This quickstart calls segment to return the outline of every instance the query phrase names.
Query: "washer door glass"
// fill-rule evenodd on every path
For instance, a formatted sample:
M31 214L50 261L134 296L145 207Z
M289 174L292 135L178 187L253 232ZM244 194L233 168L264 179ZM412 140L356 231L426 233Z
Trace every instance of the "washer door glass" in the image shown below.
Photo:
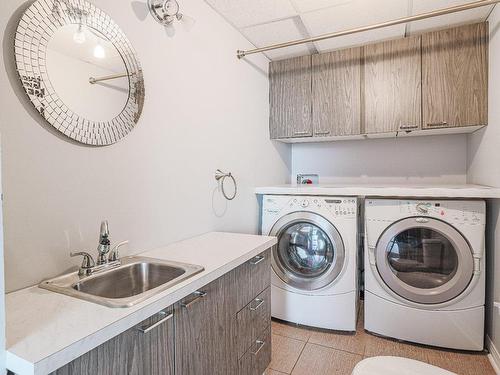
M272 265L275 272L282 281L295 288L308 291L319 289L324 287L335 281L343 269L345 258L345 252L344 245L339 233L333 224L320 215L309 212L295 212L284 216L276 222L271 231L270 235L278 237L278 243L273 249Z
M376 267L384 283L394 292L405 299L413 302L425 304L438 304L451 300L462 294L471 281L474 271L474 258L469 245L460 232L445 222L431 218L418 217L404 219L393 224L380 236L376 249Z
M280 262L286 270L299 277L310 278L318 277L326 272L333 262L334 256L334 246L331 240L323 230L314 224L305 222L300 222L287 227L280 236L278 247L278 256Z

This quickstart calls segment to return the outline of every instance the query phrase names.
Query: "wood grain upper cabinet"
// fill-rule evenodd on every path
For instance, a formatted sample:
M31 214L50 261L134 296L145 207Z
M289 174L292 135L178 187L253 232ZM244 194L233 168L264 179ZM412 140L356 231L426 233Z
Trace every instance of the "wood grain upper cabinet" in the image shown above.
M313 79L312 83L313 113L313 131L315 137L355 135L361 134L361 48L352 48L312 56Z
M364 50L365 54L364 75L365 79L364 100L365 105L364 120L366 133L383 133L421 129L421 37L410 37L406 38L379 43L366 46Z
M151 375L174 375L174 328L173 309L167 308L130 329L124 332L74 360L51 374L54 375L104 375L117 374L140 375L146 374Z
M423 102L423 128L456 127L479 125L486 125L487 121L488 43L488 23L478 23L429 33L422 35Z
M311 56L304 56L285 60L271 62L269 68L270 90L270 131L271 139L277 139L312 136L311 113Z

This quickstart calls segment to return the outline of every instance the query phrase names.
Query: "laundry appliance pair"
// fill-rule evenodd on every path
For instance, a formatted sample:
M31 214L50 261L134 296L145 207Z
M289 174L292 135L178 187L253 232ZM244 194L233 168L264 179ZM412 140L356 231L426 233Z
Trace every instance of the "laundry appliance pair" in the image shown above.
M380 335L435 346L466 350L482 350L484 338L485 263L484 244L485 222L485 202L480 200L463 201L459 200L365 199L362 207L360 199L352 197L264 195L262 199L262 233L279 238L272 255L272 316L281 320L313 327L345 331L355 331L360 280L360 266L364 266L365 329ZM365 251L358 251L363 243Z

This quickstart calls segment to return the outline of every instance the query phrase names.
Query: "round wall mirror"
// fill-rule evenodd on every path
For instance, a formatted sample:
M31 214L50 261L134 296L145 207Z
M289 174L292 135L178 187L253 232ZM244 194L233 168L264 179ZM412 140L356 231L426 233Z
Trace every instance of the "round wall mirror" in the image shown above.
M53 126L67 136L82 143L94 145L108 145L116 142L130 132L137 123L143 108L144 98L144 82L141 67L133 47L120 29L106 13L85 0L36 0L25 12L18 25L15 42L15 53L17 67L22 84L31 102L44 118Z

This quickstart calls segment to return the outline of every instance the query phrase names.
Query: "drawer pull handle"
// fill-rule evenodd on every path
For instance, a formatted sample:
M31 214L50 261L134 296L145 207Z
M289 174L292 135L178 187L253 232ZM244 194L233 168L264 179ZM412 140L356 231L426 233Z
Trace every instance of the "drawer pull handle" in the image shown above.
M160 325L166 322L172 318L174 314L172 313L174 312L167 314L166 312L162 311L158 314L160 315L164 315L166 316L157 322L147 327L142 327L137 329L142 333L145 334L151 331Z
M197 291L193 293L196 297L187 303L182 302L181 305L181 306L185 308L189 308L190 306L198 301L207 295L207 292L201 291Z
M264 347L265 343L265 342L260 340L256 340L256 344L260 345L259 346L257 350L252 352L249 352L253 355L257 355L261 350Z
M260 263L264 260L265 260L265 257L260 255L255 257L254 256L253 260L250 261L250 264L255 265L259 264Z
M263 299L257 298L254 301L259 303L254 307L250 306L250 310L252 311L256 311L257 310L263 305L265 301Z

